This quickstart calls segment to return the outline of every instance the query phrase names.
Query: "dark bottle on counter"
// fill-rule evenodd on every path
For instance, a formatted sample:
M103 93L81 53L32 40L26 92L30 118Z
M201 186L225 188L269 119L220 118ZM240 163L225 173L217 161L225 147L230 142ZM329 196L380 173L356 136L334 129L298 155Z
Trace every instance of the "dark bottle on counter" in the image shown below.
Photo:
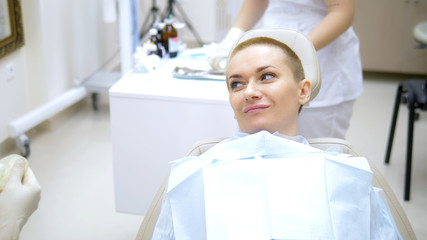
M155 54L159 56L159 57L163 57L164 53L163 54L164 49L161 40L158 39L158 30L155 28L151 28L149 31L150 37L149 42L150 40L150 45L154 45L156 47L155 52ZM153 48L152 46L151 49Z
M160 42L163 46L162 33L164 27L164 23L162 22L157 21L154 23L152 28L155 28L157 31L157 36L158 42Z
M163 45L170 58L173 58L177 56L179 47L179 41L177 31L174 27L173 24L172 15L168 15L170 16L165 20L165 25L163 29L162 34Z

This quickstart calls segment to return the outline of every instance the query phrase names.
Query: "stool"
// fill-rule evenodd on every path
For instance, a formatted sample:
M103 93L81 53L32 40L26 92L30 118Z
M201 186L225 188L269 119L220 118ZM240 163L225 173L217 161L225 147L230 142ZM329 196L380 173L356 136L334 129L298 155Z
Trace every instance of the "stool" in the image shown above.
M412 160L413 138L414 122L419 116L415 109L427 110L427 79L411 79L399 84L395 100L393 113L385 159L385 163L388 164L390 160L390 157L393 141L399 107L401 103L406 104L409 110L408 127L407 139L406 160L404 191L404 200L407 201L410 199L410 188L411 176ZM422 22L416 25L413 32L415 40L421 44L421 47L427 47L427 20L426 22Z

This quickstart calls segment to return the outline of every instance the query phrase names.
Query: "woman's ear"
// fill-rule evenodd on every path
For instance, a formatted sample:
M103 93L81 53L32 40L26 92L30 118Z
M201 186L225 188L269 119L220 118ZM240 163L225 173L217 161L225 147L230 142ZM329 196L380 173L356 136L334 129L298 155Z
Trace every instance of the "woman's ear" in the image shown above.
M302 105L303 105L309 102L311 94L311 82L306 79L299 81L299 96L298 94L299 99L299 103Z

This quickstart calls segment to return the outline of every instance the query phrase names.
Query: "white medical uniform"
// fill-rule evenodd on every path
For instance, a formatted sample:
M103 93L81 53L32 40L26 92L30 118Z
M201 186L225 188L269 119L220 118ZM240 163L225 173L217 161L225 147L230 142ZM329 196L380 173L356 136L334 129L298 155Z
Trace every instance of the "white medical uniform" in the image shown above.
M363 81L358 38L351 26L350 28L330 44L317 52L319 60L321 72L322 84L319 94L309 105L304 107L299 118L298 127L298 134L303 136L309 139L319 137L330 137L345 138L345 134L348 129L354 102L363 93ZM296 30L304 34L308 34L327 14L327 8L324 0L270 0L269 5L260 22L260 27L267 28L284 28Z

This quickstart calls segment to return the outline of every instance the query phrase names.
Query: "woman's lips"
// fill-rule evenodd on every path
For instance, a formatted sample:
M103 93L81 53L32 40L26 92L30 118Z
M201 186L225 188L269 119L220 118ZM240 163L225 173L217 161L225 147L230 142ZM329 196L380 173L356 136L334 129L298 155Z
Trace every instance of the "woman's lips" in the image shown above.
M253 105L249 106L244 109L244 113L253 113L258 111L261 110L265 109L269 107L268 105Z

